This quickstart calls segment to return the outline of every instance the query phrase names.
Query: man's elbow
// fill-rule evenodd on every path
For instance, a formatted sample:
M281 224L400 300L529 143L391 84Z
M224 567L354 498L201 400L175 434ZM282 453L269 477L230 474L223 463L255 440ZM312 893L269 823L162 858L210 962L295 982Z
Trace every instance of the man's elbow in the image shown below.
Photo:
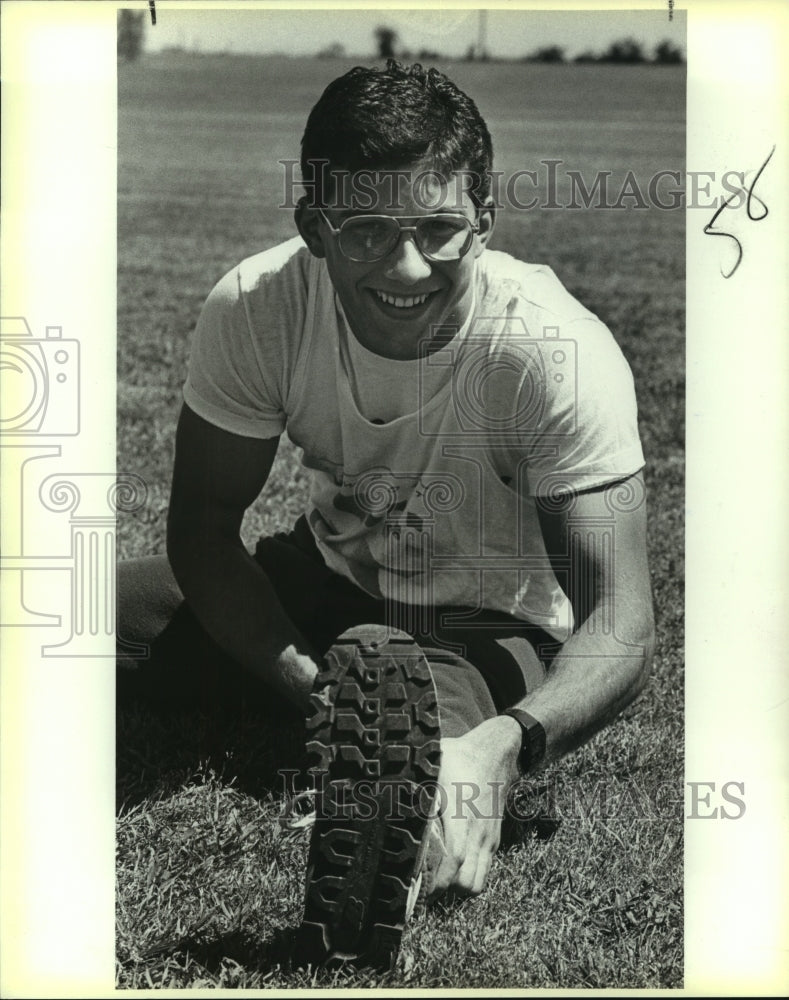
M634 654L630 660L630 682L627 693L627 703L634 701L645 689L651 676L655 645L655 627L653 614L650 607L649 613L645 615L641 622L633 640Z

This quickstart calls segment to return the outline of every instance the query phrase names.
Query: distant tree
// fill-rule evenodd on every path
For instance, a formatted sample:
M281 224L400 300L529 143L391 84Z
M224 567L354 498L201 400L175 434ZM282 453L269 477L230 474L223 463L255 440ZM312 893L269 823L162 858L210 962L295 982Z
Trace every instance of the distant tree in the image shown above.
M582 64L587 63L594 63L598 61L599 57L593 52L589 50L586 50L575 57L573 62Z
M600 58L600 62L624 64L630 64L643 63L645 58L641 44L633 38L628 38L612 42L608 49Z
M117 25L117 56L124 61L133 61L137 59L143 50L143 41L145 12L121 9L119 13Z
M317 56L322 59L343 58L345 55L345 47L340 43L333 43L318 52Z
M464 61L470 62L475 60L475 47L472 43L468 48L464 57Z
M654 53L654 62L660 64L681 64L685 61L680 49L667 40L664 40L656 46Z
M552 46L542 47L536 50L525 57L525 61L529 62L552 63L563 63L565 60L565 50L561 47L554 45Z
M434 61L440 59L440 55L437 51L428 49L421 49L418 54L418 58L423 61Z
M398 40L398 33L392 29L385 26L379 26L375 31L375 36L377 41L379 57L382 59L393 58L395 55L395 47Z

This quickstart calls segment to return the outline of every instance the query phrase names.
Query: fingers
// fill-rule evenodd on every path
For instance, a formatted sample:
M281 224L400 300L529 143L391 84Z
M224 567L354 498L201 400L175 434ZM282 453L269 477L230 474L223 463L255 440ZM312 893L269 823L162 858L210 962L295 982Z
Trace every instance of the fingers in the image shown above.
M454 885L465 860L465 843L466 837L461 838L460 831L446 829L449 824L445 824L444 834L445 838L445 852L436 873L429 899L433 900L438 898L448 891L450 887ZM456 821L452 826L459 826Z
M481 851L468 857L458 871L454 882L450 889L459 896L471 896L481 894L492 860ZM478 873L482 874L478 878Z
M461 865L455 865L453 870L448 869L435 882L429 897L430 901L434 901L442 896L454 896L463 898L480 895L485 887L492 863L492 855L481 853L472 858L468 858Z
M438 869L429 898L433 900L446 893L463 897L479 895L485 887L498 843L498 836L494 835L492 839L489 831L485 831L488 835L476 842L473 837L473 833L482 834L482 830L475 824L470 824L466 821L450 821L445 825L446 852Z
M450 887L450 891L456 892L460 895L475 896L481 894L485 887L490 871L498 844L498 837L492 844L489 839L476 850L469 851L464 862L458 871L454 883Z

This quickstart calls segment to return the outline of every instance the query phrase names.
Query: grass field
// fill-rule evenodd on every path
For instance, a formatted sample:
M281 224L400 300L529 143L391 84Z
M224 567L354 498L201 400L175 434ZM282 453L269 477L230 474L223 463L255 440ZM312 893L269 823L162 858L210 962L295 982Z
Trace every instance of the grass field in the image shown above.
M539 817L498 854L487 891L477 899L420 913L406 931L398 967L385 977L366 972L287 972L282 965L287 930L300 922L307 838L277 835L283 790L276 769L299 764L299 724L249 706L155 712L139 704L122 708L117 719L117 983L119 987L306 987L310 986L509 987L677 987L682 984L683 676L684 214L651 207L647 210L504 212L499 220L492 246L552 266L569 290L609 325L632 366L637 386L650 506L649 543L658 637L653 677L647 690L616 724L548 772L532 800ZM174 431L193 327L203 300L215 281L240 259L294 234L290 212L277 209L283 187L279 158L295 158L305 117L324 85L350 66L344 61L167 55L119 67L118 290L118 470L142 475L150 488L146 507L118 522L121 557L163 551ZM509 173L549 156L590 179L595 169L608 169L620 183L631 169L644 191L654 172L684 168L684 69L680 68L501 64L448 64L440 66L475 98L493 133L497 168ZM244 540L291 525L305 503L307 484L294 449L284 440L267 491L245 518ZM599 781L607 781L608 802L595 791Z

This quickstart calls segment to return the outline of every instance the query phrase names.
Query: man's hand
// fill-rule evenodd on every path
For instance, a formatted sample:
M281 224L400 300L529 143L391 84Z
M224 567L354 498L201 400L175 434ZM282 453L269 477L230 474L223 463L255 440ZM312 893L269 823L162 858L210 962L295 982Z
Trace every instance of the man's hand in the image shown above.
M484 888L494 856L499 844L507 790L517 776L517 755L520 743L520 729L514 720L506 716L488 720L461 737L441 739L442 758L438 781L443 793L439 792L446 852L436 873L430 893L431 900L448 891L458 895L478 895Z

